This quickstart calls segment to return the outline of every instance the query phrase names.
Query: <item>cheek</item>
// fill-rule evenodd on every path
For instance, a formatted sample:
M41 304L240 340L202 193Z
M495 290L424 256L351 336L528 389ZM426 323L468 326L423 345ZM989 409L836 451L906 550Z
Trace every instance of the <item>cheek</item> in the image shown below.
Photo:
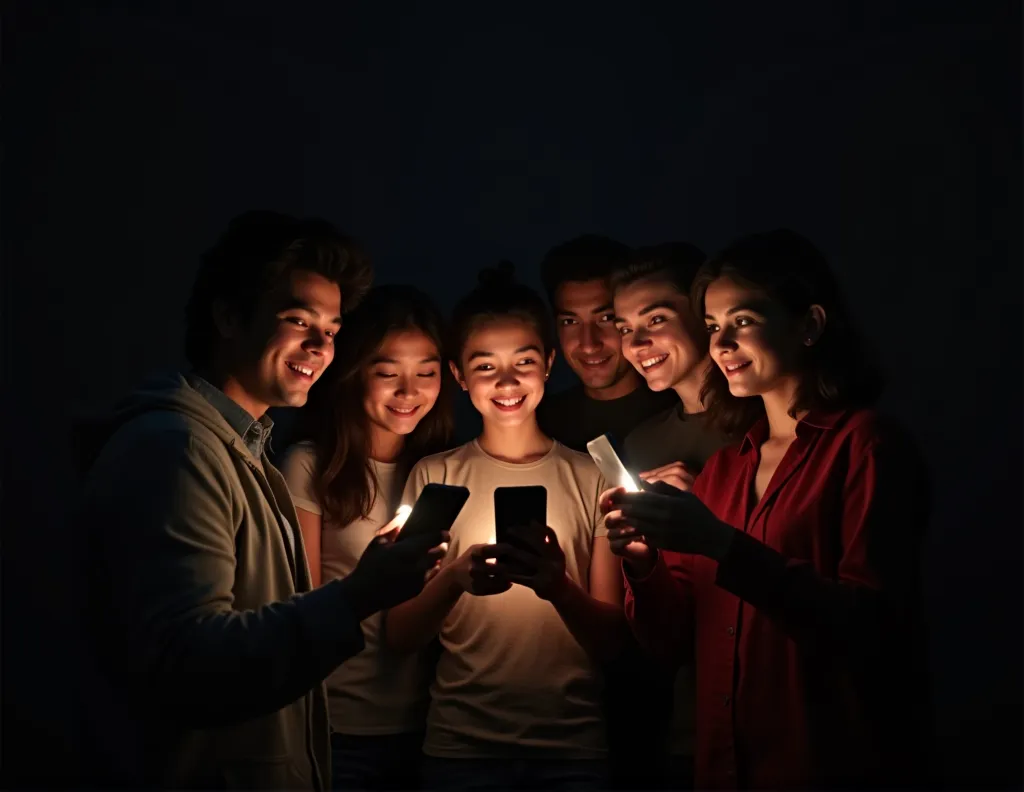
M432 408L436 402L440 394L441 384L439 377L436 377L429 380L425 380L426 384L420 389L426 400L428 409Z
M389 395L387 380L372 378L366 382L364 403L370 411L380 411L386 402Z

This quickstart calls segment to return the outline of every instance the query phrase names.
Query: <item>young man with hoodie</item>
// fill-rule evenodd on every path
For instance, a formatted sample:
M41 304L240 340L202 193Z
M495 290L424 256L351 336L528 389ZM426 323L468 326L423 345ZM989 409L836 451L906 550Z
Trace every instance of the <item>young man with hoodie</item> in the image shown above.
M329 734L323 680L336 666L363 649L360 621L417 594L444 550L421 540L393 541L394 534L373 541L351 576L312 590L296 513L284 481L265 454L273 423L266 413L271 406L302 406L312 385L331 362L343 310L356 304L370 284L373 271L354 244L323 220L300 220L270 212L250 212L236 219L203 260L187 310L186 354L194 369L146 384L123 403L107 427L85 481L77 525L84 542L82 614L94 679L88 690L84 731L93 741L86 751L96 765L90 781L108 787L329 789L330 783Z

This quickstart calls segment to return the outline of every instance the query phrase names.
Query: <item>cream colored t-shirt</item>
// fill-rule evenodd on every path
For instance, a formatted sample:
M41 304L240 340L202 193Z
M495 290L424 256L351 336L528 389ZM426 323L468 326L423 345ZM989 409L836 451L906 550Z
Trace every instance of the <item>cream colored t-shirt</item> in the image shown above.
M428 700L428 670L421 655L400 654L389 651L381 639L382 616L378 613L361 622L366 646L361 653L344 662L326 680L331 726L334 731L355 735L380 735L404 733L422 729ZM371 461L379 485L378 494L368 517L342 527L325 520L321 536L321 562L323 582L345 577L352 572L376 531L394 515L402 485L396 465ZM312 443L300 443L289 450L281 466L296 507L318 515L323 513L314 493L315 451Z
M528 588L515 584L510 591L492 596L463 595L446 618L440 633L442 651L433 681L424 752L435 757L480 758L536 754L579 759L604 757L606 749L599 672L551 605ZM544 485L547 490L547 520L565 554L567 573L587 591L593 539L606 533L597 502L606 484L590 457L555 443L548 455L531 464L511 464L489 457L475 440L452 451L425 458L412 469L402 502L411 503L428 482L468 487L471 495L451 530L451 542L446 562L456 559L471 545L495 541L493 494L496 487Z

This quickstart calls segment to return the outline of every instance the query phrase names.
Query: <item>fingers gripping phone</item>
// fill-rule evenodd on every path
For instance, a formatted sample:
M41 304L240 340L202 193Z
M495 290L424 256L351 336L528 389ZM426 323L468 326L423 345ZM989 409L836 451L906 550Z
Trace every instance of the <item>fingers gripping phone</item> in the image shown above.
M678 495L679 491L674 487L663 482L646 483L641 481L630 473L622 462L615 443L609 434L605 434L587 443L587 449L602 475L610 486L621 486L628 492L648 491L671 495Z
M496 543L508 544L528 552L534 552L524 537L536 526L541 530L547 525L547 494L545 486L522 486L518 487L497 487L494 492L495 534ZM514 560L507 557L499 557L499 561L513 568L519 568Z
M417 537L431 537L436 539L433 545L439 544L442 539L441 532L450 530L469 497L469 490L464 487L446 485L429 482L422 490L398 535L396 541L408 540Z

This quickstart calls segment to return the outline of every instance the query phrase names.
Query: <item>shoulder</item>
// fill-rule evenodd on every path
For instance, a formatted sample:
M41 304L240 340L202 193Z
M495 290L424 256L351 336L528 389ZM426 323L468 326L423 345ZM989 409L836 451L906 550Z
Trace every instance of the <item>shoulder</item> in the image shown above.
M315 470L317 458L316 448L312 441L304 441L291 445L284 453L278 466L283 471L303 471L312 474Z
M446 478L448 473L464 466L477 456L475 452L475 440L452 449L429 455L420 459L413 467L410 472L409 479L422 478L427 481L440 481Z
M112 454L143 458L150 461L208 457L224 460L229 458L227 447L223 440L201 422L182 413L171 410L153 410L128 420L114 431L101 453L101 457Z

